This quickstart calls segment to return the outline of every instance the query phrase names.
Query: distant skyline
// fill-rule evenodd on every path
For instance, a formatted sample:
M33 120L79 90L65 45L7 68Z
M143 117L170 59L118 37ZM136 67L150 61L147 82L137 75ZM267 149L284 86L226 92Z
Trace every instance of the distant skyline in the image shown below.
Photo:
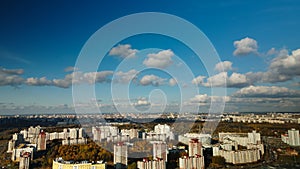
M208 2L192 1L188 2L176 1L105 1L98 2L64 1L30 1L0 1L0 94L0 114L26 114L61 113L74 112L72 96L72 75L77 74L76 84L85 87L95 84L96 98L83 98L82 106L88 109L89 105L97 103L103 112L116 112L113 103L111 93L111 81L118 85L120 97L124 88L129 83L130 105L123 104L127 98L119 98L114 102L123 106L126 112L126 107L134 106L139 110L146 110L150 106L159 107L164 102L163 97L167 98L167 105L165 111L177 111L180 103L187 105L198 105L200 112L207 112L211 100L226 99L225 112L296 112L300 110L300 46L299 21L300 2L295 0L253 1L220 1ZM83 72L75 66L76 60L82 47L93 33L106 24L123 16L141 12L159 12L172 14L182 18L192 23L205 33L219 54L221 62L215 65L214 74L209 76L200 60L187 46L176 40L161 35L147 34L134 36L117 42L107 53L97 72ZM172 71L178 74L182 73L183 65L187 65L195 76L194 78L176 79L167 73L152 68L158 68ZM180 99L180 88L187 90L194 86L199 87L199 94ZM227 96L223 98L217 95L211 95L210 85L217 89L227 88ZM146 70L141 72L136 71L138 66ZM219 78L225 78L227 82L226 86ZM148 96L152 90L155 94L152 98ZM123 62L127 63L125 67L119 66ZM165 96L161 95L160 91L165 91Z

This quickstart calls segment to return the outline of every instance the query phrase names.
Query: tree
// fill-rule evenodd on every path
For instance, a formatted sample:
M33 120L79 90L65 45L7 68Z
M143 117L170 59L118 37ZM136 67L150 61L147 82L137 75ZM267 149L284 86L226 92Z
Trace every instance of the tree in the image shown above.
M137 168L137 164L134 162L128 165L128 169L136 169Z
M213 156L212 159L212 163L215 164L222 166L226 165L225 164L225 158L220 156Z

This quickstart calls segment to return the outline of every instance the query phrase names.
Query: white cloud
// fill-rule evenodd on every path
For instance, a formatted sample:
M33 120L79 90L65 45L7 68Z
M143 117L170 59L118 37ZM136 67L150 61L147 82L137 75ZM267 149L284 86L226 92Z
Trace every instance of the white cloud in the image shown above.
M197 85L202 85L203 84L206 77L204 76L199 76L197 77L192 80L192 84Z
M160 77L156 76L152 74L151 75L147 75L143 76L141 80L140 79L140 84L144 86L150 85L157 86L163 85L165 82L167 80Z
M240 87L242 86L246 86L249 85L249 82L246 76L242 74L236 73L232 73L232 74L229 78L227 83L230 83L226 85Z
M144 65L148 67L163 68L165 68L169 66L173 63L172 58L174 55L173 51L169 49L167 50L163 50L157 53L152 53L147 55L147 57L143 62Z
M209 98L210 97L206 94L201 94L197 95L190 99L191 102L194 103L204 103L208 102Z
M91 84L107 82L109 81L109 78L107 78L113 74L113 71L101 71L99 72L89 72L85 73L81 72L72 72L71 74L67 74L64 79L53 79L53 85L58 87L65 88L69 88L72 84L72 80L74 84Z
M65 72L71 72L79 70L78 69L78 68L70 66L69 66L65 68L64 71Z
M0 72L1 74L14 75L21 75L25 72L24 71L23 69L9 69L1 68L0 66Z
M115 73L116 82L121 83L127 83L131 82L131 81L136 79L136 77L139 72L137 70L133 69L132 69L127 72L119 71Z
M23 69L9 69L1 68L0 66L0 86L7 86L5 85L16 86L21 85L24 81L25 80L21 77L19 76L21 75L25 72L24 71Z
M253 82L265 82L263 83L269 82L271 83L282 82L286 81L291 80L295 77L300 76L300 49L294 50L291 55L288 55L287 50L283 49L278 52L278 56L272 60L267 71L265 72L250 72L245 75Z
M267 55L273 55L278 53L278 52L275 48L271 48L267 53Z
M190 100L191 103L202 103L217 102L228 102L232 99L228 96L209 96L206 94L198 94L200 95L196 95L192 98Z
M52 81L47 79L46 77L38 78L30 77L32 78L27 78L25 83L28 85L33 86L47 86L52 85Z
M229 96L210 96L210 100L213 102L230 102L231 101L231 97Z
M177 83L176 79L172 78L170 79L169 80L169 85L171 86L175 86Z
M225 87L226 85L226 80L228 79L227 72L222 72L220 73L215 75L208 78L207 77L207 82L202 84L205 86L208 87L212 86L210 87Z
M289 56L287 55L280 57L275 58L271 63L270 65L270 69L279 73L279 74L292 75L300 75L300 49L298 49L293 51L292 50L292 55Z
M73 72L69 74L65 75L66 76L62 79L56 79L50 80L45 77L37 78L39 77L30 77L26 79L23 78L19 75L22 75L24 71L23 69L8 69L0 68L0 86L8 86L6 85L16 86L24 84L31 86L54 86L64 88L68 88L72 85L72 81L76 84L84 84L84 83L88 84L101 83L110 81L109 76L113 74L113 71L88 72L87 73L79 72Z
M266 97L270 98L289 97L300 97L300 91L292 90L285 87L271 86L250 86L243 88L238 91L235 93L234 94L235 97L259 97L261 98Z
M91 72L85 73L83 74L83 78L82 82L88 82L90 84L98 83L107 82L109 81L108 76L112 75L113 73L113 71L101 71L99 72Z
M258 48L257 41L253 39L246 37L246 38L236 41L234 41L234 47L236 48L234 52L232 53L236 56L239 56L251 54L258 54L257 49L258 51Z
M133 103L133 106L149 106L151 104L146 98L142 97L142 98L137 99L137 101Z
M229 77L227 72L222 72L220 73L215 75L208 78L207 77L207 82L203 83L204 86L209 87L230 87L228 88L234 87L238 88L247 86L251 83L250 82L245 75L233 72Z
M136 53L139 51L136 49L132 49L130 44L125 44L123 45L119 44L118 46L114 47L110 50L109 55L114 56L118 56L122 58L132 58L136 56Z
M225 61L221 62L217 64L216 63L215 70L217 70L219 72L226 72L230 70L232 70L232 62L228 61Z
M66 79L53 79L53 85L57 87L64 88L69 88L71 86L72 82L72 80Z

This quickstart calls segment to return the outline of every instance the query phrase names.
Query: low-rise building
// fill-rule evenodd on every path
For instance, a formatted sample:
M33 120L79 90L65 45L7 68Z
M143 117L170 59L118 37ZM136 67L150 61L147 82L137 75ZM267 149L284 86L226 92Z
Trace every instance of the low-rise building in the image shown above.
M165 160L159 158L155 158L154 160L143 159L143 161L138 161L137 164L137 168L140 169L166 169L166 161L163 161Z
M52 169L106 169L106 164L100 161L96 163L93 163L86 161L77 162L73 161L65 161L61 158L58 158L54 160L52 165Z

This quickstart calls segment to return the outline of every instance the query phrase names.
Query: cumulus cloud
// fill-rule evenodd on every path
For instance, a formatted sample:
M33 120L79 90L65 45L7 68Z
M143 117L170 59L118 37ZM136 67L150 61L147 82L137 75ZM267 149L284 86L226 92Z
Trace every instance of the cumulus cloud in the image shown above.
M284 82L295 79L295 78L300 76L300 49L294 50L290 55L286 49L279 50L273 49L272 48L272 52L276 51L276 57L272 60L271 60L269 65L267 71L263 72L250 72L243 74L233 72L230 76L227 72L221 72L208 78L205 83L205 76L200 76L192 80L192 84L199 84L208 87L212 86L213 87L235 87L239 88L248 86L253 84L262 83L271 83ZM224 64L224 62L216 64L215 69L219 71L223 65L228 65L223 69L228 70L232 69L231 62ZM226 85L225 83L226 80Z
M32 78L27 78L25 83L28 85L33 86L47 86L52 85L52 81L47 79L46 77L38 78L30 77Z
M208 102L209 98L210 97L206 94L198 94L200 95L196 95L192 98L189 100L193 103L204 103Z
M233 53L235 56L241 56L251 54L257 54L258 52L257 53L258 48L257 41L253 39L247 37L245 38L240 40L234 41L234 43L233 44L236 49L235 50Z
M290 55L280 56L278 57L273 60L272 61L270 65L270 69L273 71L280 73L278 74L288 75L286 76L293 75L300 75L300 49L298 49L293 51L292 50L292 55L288 56Z
M250 82L245 75L233 72L229 77L227 72L222 72L220 73L215 75L208 78L207 77L207 82L203 83L204 86L209 87L221 87L238 88L247 86L251 83Z
M16 86L21 85L24 81L24 79L19 75L21 75L25 72L24 71L23 69L9 69L1 68L0 66L0 86L7 86L5 85Z
M10 75L21 75L25 72L24 71L23 69L9 69L1 68L0 66L0 73Z
M109 75L110 77L113 73L113 71L102 71L98 72L92 72L84 73L82 78L82 82L88 82L89 84L100 83L104 82L108 82L110 81L108 77Z
M269 83L284 82L290 80L300 75L300 49L294 50L291 55L288 55L287 50L286 51L285 49L278 52L278 56L272 60L267 71L265 72L250 72L245 75L253 82L262 82L266 83L271 82Z
M271 86L251 86L253 85L246 87L239 90L233 94L233 96L238 97L258 97L262 98L263 97L273 98L292 97L300 97L300 91L292 90L285 87Z
M64 71L65 72L71 72L79 70L78 69L78 68L71 66L69 66L65 68Z
M275 48L271 48L267 53L267 55L273 55L278 53L276 49Z
M119 71L115 73L115 81L119 83L128 83L136 79L139 72L137 70L133 69L132 69L127 72Z
M118 56L122 58L132 58L136 56L136 53L139 51L136 49L132 49L130 44L123 44L125 45L119 44L118 46L114 47L110 50L109 55L114 56Z
M176 79L172 78L170 79L169 80L169 85L171 86L175 86L177 83Z
M209 96L206 94L198 94L200 95L196 95L192 98L190 100L191 103L201 103L216 102L227 102L231 100L232 99L228 96Z
M141 78L140 83L141 85L145 86L149 85L158 86L163 85L165 82L167 80L160 77L156 76L152 74L150 75L146 75Z
M230 70L232 70L232 62L228 61L224 61L222 62L221 62L215 65L215 70L217 70L219 72L226 72Z
M199 76L197 77L192 80L192 84L197 85L202 85L203 84L206 77L204 76Z
M64 79L53 79L52 83L53 85L54 86L62 88L69 88L72 84L72 79L71 75L66 75Z
M53 79L52 81L52 85L58 87L65 88L69 88L72 84L73 81L73 84L93 84L98 83L109 82L110 81L109 76L113 75L113 71L101 71L99 72L85 72L87 73L79 72L73 72L69 74L68 74L62 79Z
M149 106L151 104L146 98L142 97L143 98L136 99L138 100L131 105L135 106Z
M165 68L169 66L173 63L172 58L174 55L173 51L169 49L167 50L163 50L157 53L152 53L147 55L147 57L143 62L144 65L148 67L163 68Z

